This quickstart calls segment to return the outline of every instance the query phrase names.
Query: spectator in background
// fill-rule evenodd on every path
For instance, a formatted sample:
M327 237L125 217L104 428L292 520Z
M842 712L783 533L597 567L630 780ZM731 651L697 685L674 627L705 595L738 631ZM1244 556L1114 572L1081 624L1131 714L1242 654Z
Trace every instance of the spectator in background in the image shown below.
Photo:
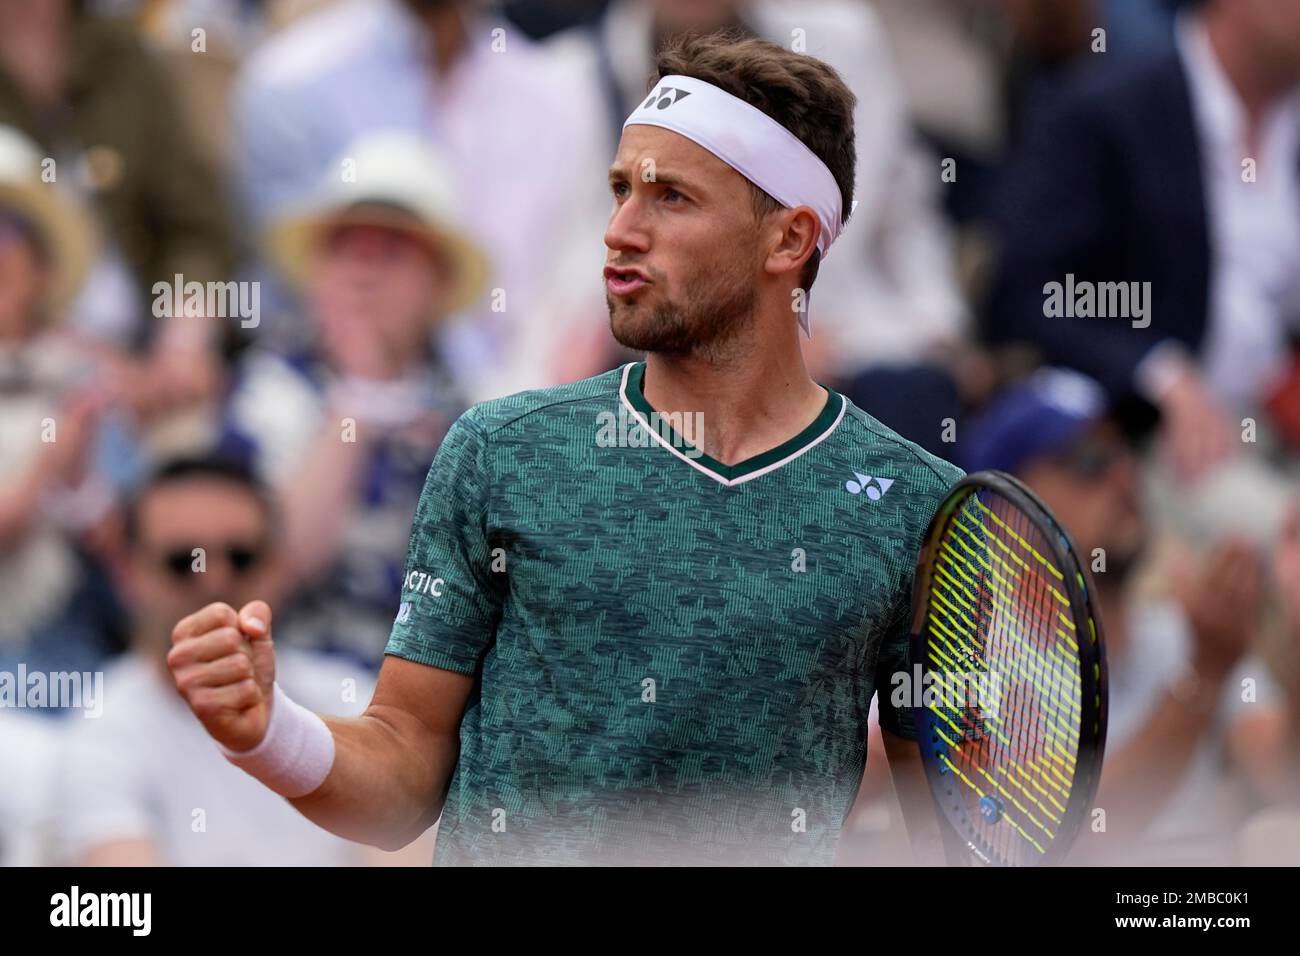
M605 178L609 155L596 117L582 109L583 95L518 28L469 0L350 0L307 17L270 41L248 60L235 92L236 171L249 212L259 226L292 212L294 205L307 199L336 156L356 138L378 131L403 131L436 146L446 157L457 179L460 211L472 238L494 256L493 294L468 305L446 330L445 346L462 387L477 401L516 390L555 383L569 328L603 328L606 320L601 279L604 255L599 227L610 210Z
M938 156L956 160L956 181L945 183L941 198L950 217L963 226L991 213L989 197L993 190L994 174L1004 155L1008 110L1006 82L1007 61L1012 44L1011 27L1004 4L978 0L872 0L885 33L909 115L924 143ZM959 240L969 247L972 241L964 232Z
M113 603L92 555L91 538L112 502L114 478L104 461L115 381L102 358L65 333L61 325L65 304L76 294L95 247L92 228L83 209L40 179L40 157L35 145L18 131L0 125L0 397L0 622L0 670L12 670L21 661L32 671L93 670L121 645L111 629Z
M224 280L234 263L231 231L215 176L196 156L167 78L148 50L126 27L84 12L84 4L73 0L0 0L0 122L18 127L39 144L42 155L56 161L49 170L60 188L80 191L100 218L101 252L76 303L69 307L73 324L121 347L150 346L136 373L124 379L135 406L161 416L209 398L218 381L214 324L193 317L167 316L160 324L150 318L153 283L183 275L186 281Z
M480 295L489 273L486 258L463 232L454 213L455 178L441 155L412 136L378 133L347 147L348 178L337 165L323 179L310 209L273 224L268 245L273 258L300 289L316 338L311 348L283 356L257 349L241 360L226 411L228 447L248 450L279 496L284 514L288 567L298 597L276 629L291 644L300 636L315 646L347 652L368 666L378 667L399 600L410 525L424 479L444 432L466 406L447 373L439 343L449 314Z
M816 293L811 295L812 339L805 346L805 358L814 373L910 439L939 452L943 419L956 415L957 387L954 377L966 316L956 284L955 268L937 204L939 162L915 152L882 29L868 4L828 0L791 5L757 0L614 0L599 23L557 36L546 48L574 71L569 85L580 92L572 109L604 119L603 158L611 157L625 118L646 95L657 50L678 35L730 30L798 49L833 65L857 97L855 209L833 255L817 269ZM573 348L571 354L590 358L578 377L607 366L591 349ZM608 344L608 334L600 329L600 340Z
M1016 474L1041 497L1070 533L1092 572L1104 630L1109 678L1109 718L1105 766L1096 805L1106 810L1105 833L1083 832L1078 859L1111 863L1202 864L1234 862L1236 833L1258 806L1295 799L1294 775L1298 702L1284 693L1257 652L1269 577L1262 557L1249 542L1231 539L1216 542L1203 561L1184 560L1175 566L1170 594L1143 593L1133 582L1151 534L1139 496L1138 460L1128 439L1107 415L1105 394L1096 382L1068 370L1047 368L1007 390L966 425L962 446L963 466L971 471L992 467ZM1286 560L1294 580L1300 560L1300 533L1294 528L1278 542L1277 582L1281 585ZM1253 698L1243 693L1246 679L1253 681ZM1299 628L1291 639L1300 651Z
M1179 0L869 0L885 29L908 110L925 141L939 156L956 160L957 177L942 190L946 209L956 221L976 231L961 234L963 267L972 283L982 283L973 293L982 296L986 253L980 227L996 210L996 182L1015 123L1025 104L1083 60L1104 54L1105 58L1158 56L1172 47L1173 7ZM1093 31L1104 28L1105 53L1093 53Z
M1004 184L999 229L1001 264L990 307L988 330L991 340L1030 342L1050 362L1069 365L1098 378L1112 396L1138 393L1161 409L1165 442L1180 475L1202 476L1233 450L1236 410L1300 405L1300 376L1285 377L1295 358L1287 339L1300 329L1300 0L1207 0L1177 22L1177 51L1149 59L1096 59L1094 67L1075 76L1028 121L1024 141ZM1092 318L1046 315L1047 283L1066 284L1070 275L1076 283L1150 283L1144 313Z
M1185 0L1000 0L1012 37L1006 81L1007 105L1014 118L1037 96L1050 94L1055 85L1066 80L1072 69L1091 56L1151 58L1171 50L1173 9Z
M166 666L173 624L195 608L219 600L239 606L255 598L276 599L281 574L278 521L273 505L246 470L215 458L176 460L162 466L127 504L118 574L131 619L131 652L111 666L104 676L103 713L96 720L70 716L55 778L54 846L59 862L88 865L354 865L362 860L361 848L336 837L301 817L288 803L227 762L194 719ZM277 648L277 682L324 714L359 714L372 695L367 676L333 659Z

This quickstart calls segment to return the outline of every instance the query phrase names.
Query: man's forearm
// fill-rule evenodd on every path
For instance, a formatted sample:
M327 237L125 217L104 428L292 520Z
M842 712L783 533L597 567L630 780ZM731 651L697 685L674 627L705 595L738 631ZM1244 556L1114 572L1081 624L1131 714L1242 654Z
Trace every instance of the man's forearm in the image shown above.
M427 747L412 745L412 740L427 740L428 735L417 719L396 708L373 705L357 718L324 718L335 740L335 761L324 783L312 793L289 801L298 811L318 825L339 836L387 850L397 850L416 839L437 821L456 761L459 744L455 732Z

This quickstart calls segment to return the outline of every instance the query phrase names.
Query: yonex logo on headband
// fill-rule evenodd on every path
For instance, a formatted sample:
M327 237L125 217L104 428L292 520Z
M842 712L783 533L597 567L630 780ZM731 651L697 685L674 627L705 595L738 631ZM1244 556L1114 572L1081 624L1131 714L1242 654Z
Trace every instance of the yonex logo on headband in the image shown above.
M642 109L646 109L654 105L661 110L666 109L675 103L691 95L689 91L679 89L671 87L661 87L652 94L643 104Z

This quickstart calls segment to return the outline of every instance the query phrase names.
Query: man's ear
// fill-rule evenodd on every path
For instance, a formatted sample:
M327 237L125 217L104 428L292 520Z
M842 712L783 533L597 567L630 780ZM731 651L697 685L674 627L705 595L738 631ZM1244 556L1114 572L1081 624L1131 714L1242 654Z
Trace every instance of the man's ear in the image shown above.
M764 265L765 271L773 275L780 275L789 272L800 274L805 264L816 250L820 227L818 219L808 206L801 206L791 209L783 209L774 216L775 226L779 229Z

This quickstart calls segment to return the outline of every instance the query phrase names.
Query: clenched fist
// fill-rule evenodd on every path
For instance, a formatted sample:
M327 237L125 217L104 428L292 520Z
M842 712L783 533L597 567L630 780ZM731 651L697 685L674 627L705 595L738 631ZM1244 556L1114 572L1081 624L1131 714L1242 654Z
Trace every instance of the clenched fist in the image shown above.
M168 655L168 664L179 691L212 738L231 751L249 751L262 741L268 727L275 675L274 652L271 637L271 615L269 606L261 600L248 603L238 613L226 603L212 603L181 620L172 631L173 646Z

